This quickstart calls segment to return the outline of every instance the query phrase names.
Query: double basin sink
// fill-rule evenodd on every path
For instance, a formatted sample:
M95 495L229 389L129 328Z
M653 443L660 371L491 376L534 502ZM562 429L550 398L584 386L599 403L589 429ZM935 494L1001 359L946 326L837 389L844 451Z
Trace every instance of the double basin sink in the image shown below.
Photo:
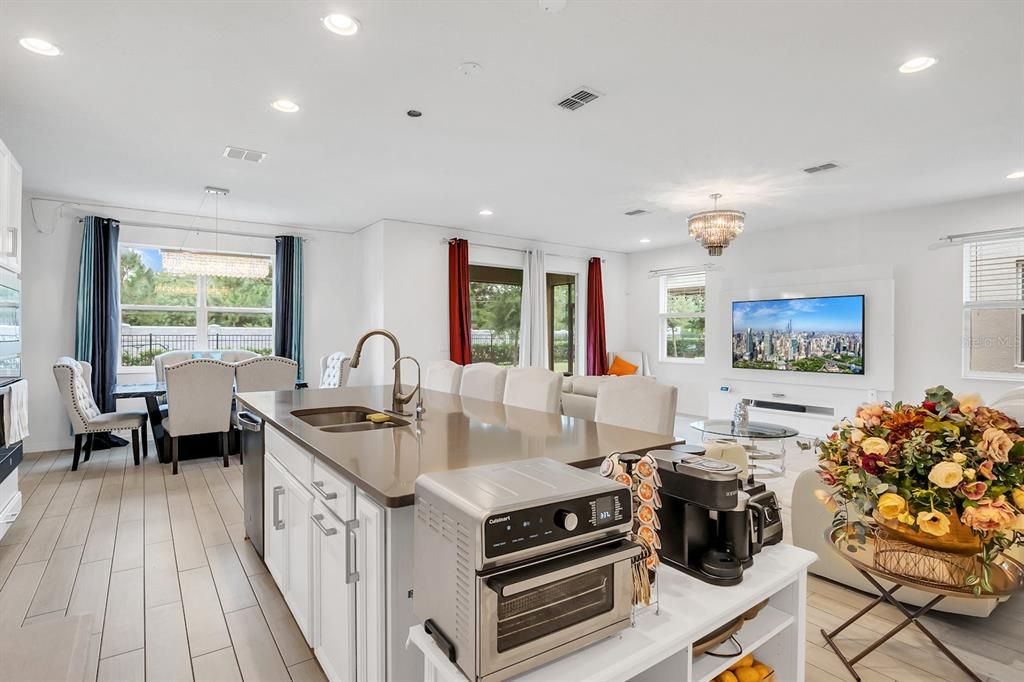
M383 411L361 406L338 406L295 410L291 412L293 416L314 427L324 432L333 433L347 433L388 429L403 426L407 426L410 422ZM376 422L366 419L370 414L385 414L389 417L388 421Z

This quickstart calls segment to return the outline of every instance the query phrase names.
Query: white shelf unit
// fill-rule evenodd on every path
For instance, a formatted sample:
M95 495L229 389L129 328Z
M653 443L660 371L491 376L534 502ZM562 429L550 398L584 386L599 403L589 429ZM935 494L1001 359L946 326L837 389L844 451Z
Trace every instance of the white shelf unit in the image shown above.
M813 553L788 545L777 545L761 551L739 585L728 587L713 586L665 566L659 568L660 610L646 609L637 614L634 625L620 633L530 671L513 679L534 682L572 681L707 682L743 655L753 652L755 657L774 668L778 680L804 682L806 567L817 558ZM691 655L693 642L731 621L767 597L769 604L736 634L744 651L730 658ZM452 682L465 679L460 670L448 661L419 625L410 630L409 642L423 651L425 661L424 680Z

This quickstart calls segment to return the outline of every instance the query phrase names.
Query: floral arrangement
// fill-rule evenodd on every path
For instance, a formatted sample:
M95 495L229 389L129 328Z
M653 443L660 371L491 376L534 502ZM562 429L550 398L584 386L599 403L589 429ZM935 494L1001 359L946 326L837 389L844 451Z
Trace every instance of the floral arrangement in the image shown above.
M981 541L981 575L968 575L967 584L977 594L991 591L989 564L1000 552L1014 545L1024 545L1024 430L1016 421L1000 411L984 406L977 395L954 396L944 385L926 390L926 399L919 405L895 403L861 405L853 419L840 422L819 448L819 474L823 482L835 489L835 496L823 492L819 496L835 513L835 524L847 524L847 512L838 502L854 505L867 519L875 513L886 521L894 521L936 538L946 536L957 521L968 529ZM862 543L868 526L860 522L852 525Z

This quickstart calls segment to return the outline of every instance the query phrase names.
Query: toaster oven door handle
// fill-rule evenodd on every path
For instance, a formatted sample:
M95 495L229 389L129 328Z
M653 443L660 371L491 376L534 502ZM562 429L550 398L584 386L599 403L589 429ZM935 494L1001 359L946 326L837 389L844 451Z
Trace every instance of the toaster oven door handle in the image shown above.
M547 584L637 556L642 552L641 546L631 542L624 542L615 544L616 549L609 551L597 549L552 560L525 570L512 572L492 577L487 581L489 586L503 597L511 597ZM517 580L517 575L528 573L526 577ZM551 563L550 570L543 570Z

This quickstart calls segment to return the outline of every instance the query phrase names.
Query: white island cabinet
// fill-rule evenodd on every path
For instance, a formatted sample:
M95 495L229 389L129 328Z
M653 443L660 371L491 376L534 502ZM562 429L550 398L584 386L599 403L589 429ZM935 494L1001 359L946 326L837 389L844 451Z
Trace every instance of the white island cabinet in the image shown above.
M328 678L336 681L380 682L405 679L423 663L401 645L411 617L411 567L389 568L390 542L406 543L405 552L411 545L411 513L402 509L385 509L353 484L268 424L264 470L264 561Z

